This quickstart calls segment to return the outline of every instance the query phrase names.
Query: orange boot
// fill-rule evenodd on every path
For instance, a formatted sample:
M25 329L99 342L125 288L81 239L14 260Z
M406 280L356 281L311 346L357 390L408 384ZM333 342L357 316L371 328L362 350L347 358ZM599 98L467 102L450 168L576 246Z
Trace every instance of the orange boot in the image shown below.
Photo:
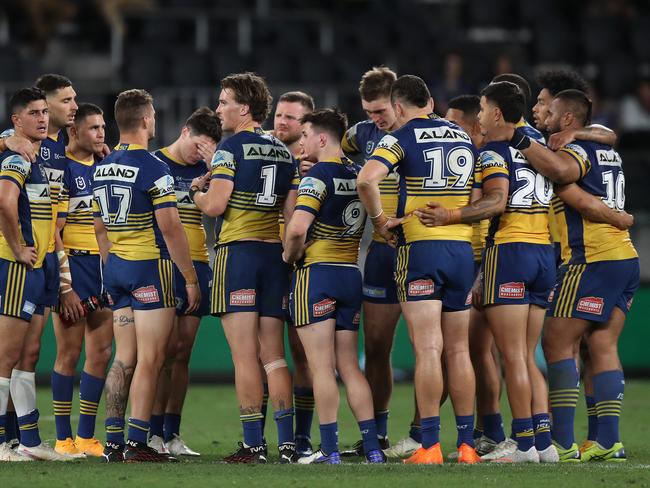
M458 454L458 464L475 464L481 462L481 459L476 452L475 448L463 442L457 450Z
M427 449L422 447L416 450L414 454L403 462L406 464L443 464L443 457L441 449L440 443L436 443L436 444Z

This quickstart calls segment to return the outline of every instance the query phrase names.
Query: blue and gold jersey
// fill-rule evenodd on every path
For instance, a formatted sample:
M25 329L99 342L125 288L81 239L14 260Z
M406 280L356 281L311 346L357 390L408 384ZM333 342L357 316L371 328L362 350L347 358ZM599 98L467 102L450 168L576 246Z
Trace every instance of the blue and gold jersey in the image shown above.
M347 130L341 144L343 150L347 156L362 154L365 161L369 160L379 142L387 133L387 132L378 128L375 123L370 120L366 120L358 123ZM396 215L398 201L399 185L399 175L392 171L386 178L379 183L381 202L382 208L387 216L391 217ZM380 242L386 242L386 240L374 230L373 235L373 240Z
M469 135L459 127L444 119L426 116L413 119L394 132L383 137L370 158L383 163L392 171L396 169L400 174L397 217L408 215L418 208L426 206L427 202L434 201L449 209L461 208L470 202L471 190L476 183L476 175L479 170L475 150ZM408 243L425 240L457 240L470 242L472 237L472 224L459 224L437 227L426 227L416 217L407 217L401 227L400 243Z
M67 164L66 147L68 140L66 129L62 129L54 136L49 136L42 141L38 157L47 175L50 186L50 190L52 205L52 215L56 217L58 209L59 194L61 190L64 172ZM51 238L48 247L48 252L53 252L55 248L54 234L56 223L56 218L52 218Z
M591 222L583 217L579 212L567 205L558 205L556 216L558 220L563 262L567 264L578 264L629 259L638 257L627 230L620 230L608 224ZM625 178L622 168L621 156L610 146L587 141L574 141L559 150L570 155L580 167L580 179L577 183L581 189L600 198L610 207L617 210L623 210L625 201Z
M280 241L279 217L285 200L289 191L297 188L299 180L295 159L285 145L275 137L258 128L250 128L235 134L219 144L211 165L211 179L227 179L235 184L224 214L221 228L217 241L221 244L248 239Z
M86 161L75 159L70 153L66 153L66 168L63 175L58 205L58 218L64 218L66 222L63 231L62 239L66 251L74 250L87 251L91 254L99 254L99 249L94 229L93 216L93 175L95 167L95 161L94 157Z
M491 219L487 241L487 245L516 242L523 243L550 244L549 223L549 207L553 193L553 187L551 182L532 167L520 151L510 147L508 142L502 141L488 143L479 150L484 182L492 178L499 177L507 178L509 182L508 199L504 213Z
M190 165L174 158L167 148L163 148L154 152L154 155L166 163L174 180L174 186L180 218L188 239L192 260L208 263L209 257L206 242L206 233L202 221L202 213L189 196L190 187L193 179L204 175L207 171L205 163L201 161L194 165Z
M18 219L21 241L25 246L35 246L37 253L37 258L34 268L40 268L48 249L49 240L52 235L52 207L47 176L40 162L31 163L18 154L11 151L5 151L0 156L0 180L7 180L17 185L20 190L18 201ZM15 262L15 258L11 249L4 237L0 233L0 258L10 261Z
M110 252L125 260L149 260L169 257L164 240L156 221L154 211L161 208L177 206L173 179L166 164L147 151L144 147L133 144L121 144L95 167L93 185L93 208L95 217L101 217L108 231L108 237L112 245Z
M366 218L365 210L358 197L356 180L360 167L346 158L340 158L335 160L321 161L312 167L301 181L298 191L298 197L295 209L310 212L316 217L309 230L307 240L313 242L305 251L304 266L316 263L339 263L357 265L360 241L362 236Z

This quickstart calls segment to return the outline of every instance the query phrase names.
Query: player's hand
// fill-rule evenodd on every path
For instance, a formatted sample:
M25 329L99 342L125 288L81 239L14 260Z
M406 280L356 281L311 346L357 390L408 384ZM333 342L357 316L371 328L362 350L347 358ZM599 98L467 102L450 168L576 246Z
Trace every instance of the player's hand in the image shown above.
M28 270L32 270L36 262L37 258L37 252L35 247L22 246L19 251L15 257L17 262L25 265Z
M203 140L197 143L197 149L202 159L205 163L209 170L214 154L216 150L216 144L211 141L203 141Z
M482 311L484 307L483 306L483 272L479 272L475 281L472 287L471 293L472 295L472 304L477 310Z
M376 219L373 223L375 231L385 239L388 245L392 247L396 247L397 243L397 236L394 230L397 227L402 224L402 223L406 217L397 218L395 217L385 217L382 213L382 218Z
M422 224L428 227L442 226L457 223L455 217L454 210L447 209L437 202L427 202L427 206L416 209L413 213L416 215Z
M548 146L551 150L556 151L561 148L575 140L576 133L576 129L566 129L550 135L548 142Z
M17 153L26 160L32 163L36 161L35 149L33 144L27 139L19 136L13 135L6 138L5 142L7 149L8 149Z
M97 150L96 156L102 159L108 156L110 153L111 152L109 147L107 144L103 144L100 150L98 152Z
M64 294L60 294L60 313L65 320L75 323L85 316L85 312L81 303L81 301L77 293L73 290Z
M202 191L205 190L210 178L210 174L209 172L199 177L193 179L191 183L191 187L195 186L199 188L201 192Z
M620 211L618 214L618 219L615 225L618 229L622 230L626 230L633 226L634 222L634 216L624 211Z
M314 162L305 159L301 159L299 162L299 173L301 177L305 176L306 173L314 166Z
M187 301L188 305L184 315L189 315L197 310L201 302L201 292L198 284L190 285L190 286L186 285Z

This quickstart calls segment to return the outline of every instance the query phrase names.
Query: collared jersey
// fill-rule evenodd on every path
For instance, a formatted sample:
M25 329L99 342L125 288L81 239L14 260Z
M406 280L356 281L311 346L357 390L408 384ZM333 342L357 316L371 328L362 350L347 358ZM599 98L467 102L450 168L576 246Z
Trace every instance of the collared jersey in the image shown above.
M507 178L509 182L508 199L504 213L491 219L487 240L488 245L514 242L544 244L550 244L549 225L549 207L553 193L552 183L533 168L520 151L510 147L508 142L501 141L488 143L480 149L480 156L484 182L492 178L499 177Z
M41 142L40 150L38 156L47 175L50 187L52 206L52 216L56 217L58 209L59 194L61 190L63 177L67 162L66 151L66 147L68 140L66 129L62 129L54 136L49 136ZM52 224L51 235L48 247L48 252L53 252L55 248L54 234L56 225L56 218L52 218Z
M305 250L304 266L316 263L339 263L353 265L357 264L360 241L362 236L366 218L366 213L357 193L356 180L360 167L346 158L340 158L335 160L322 161L313 166L300 182L297 201L295 209L309 212L316 216L308 232L307 241L313 243Z
M34 268L40 268L46 255L52 228L52 206L50 196L50 189L45 171L39 161L31 163L15 152L7 150L0 154L0 180L7 180L17 185L20 190L17 207L18 213L18 221L21 243L27 246L35 246L37 253L37 258ZM0 258L10 261L16 262L13 252L2 234L0 234Z
M425 116L413 119L397 130L383 137L370 158L385 164L391 172L396 169L400 174L397 217L408 215L418 208L426 206L427 202L434 201L449 209L461 208L470 202L471 190L476 183L476 175L479 171L474 147L468 134L458 126L444 119ZM436 227L426 227L416 217L408 216L401 225L400 243L408 243L424 240L457 240L471 242L472 234L472 224L459 224Z
M351 155L362 154L364 159L364 163L369 160L379 142L388 132L378 128L375 123L369 120L359 122L347 130L341 143L342 148L346 155ZM380 195L382 208L387 216L391 217L396 215L399 190L399 175L395 172L391 172L386 178L379 183ZM374 230L372 239L379 242L386 242L384 238Z
M62 237L64 246L66 251L75 250L87 251L91 254L99 254L99 249L94 228L93 215L93 175L95 167L95 158L85 161L75 159L72 154L66 152L66 168L63 175L58 205L58 217L66 220Z
M202 262L210 262L206 242L206 233L203 224L201 211L189 197L189 192L192 180L205 174L207 170L204 162L200 161L196 164L190 165L173 158L167 147L154 151L154 155L166 163L174 180L174 188L177 200L179 215L188 239L192 260Z
M279 216L285 200L290 190L297 188L299 180L295 159L285 145L275 137L258 128L251 128L237 133L220 143L211 163L211 179L225 179L233 182L234 187L225 211L218 239L219 245L244 239L279 240Z
M627 230L620 230L608 224L590 222L577 211L568 205L560 205L557 213L563 262L569 264L580 264L604 261L629 259L638 257ZM588 141L574 141L559 150L570 155L579 166L581 176L577 183L583 190L602 199L609 207L623 211L625 200L625 178L622 168L622 160L619 154L610 146Z
M125 260L149 260L169 257L162 234L157 224L154 211L161 208L177 206L173 179L166 164L150 153L144 147L133 144L120 144L106 158L96 165L93 184L93 208L95 217L101 217L108 231L108 237L112 244L110 252Z

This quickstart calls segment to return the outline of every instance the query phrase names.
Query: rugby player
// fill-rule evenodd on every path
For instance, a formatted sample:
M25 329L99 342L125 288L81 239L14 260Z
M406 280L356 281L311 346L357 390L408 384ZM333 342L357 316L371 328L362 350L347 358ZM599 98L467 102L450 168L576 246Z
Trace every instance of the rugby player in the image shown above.
M627 455L620 440L618 426L624 391L624 378L617 350L617 343L639 282L638 256L624 224L616 227L587 219L574 209L572 185L563 186L572 183L600 198L613 209L623 212L625 197L624 192L625 180L620 156L608 145L579 140L566 145L556 152L531 144L526 136L515 131L509 143L517 150L523 153L536 169L556 183L556 192L566 205L558 216L561 231L563 264L560 268L556 287L544 336L544 349L549 365L549 379L554 439L562 460L605 461L624 461ZM592 364L594 399L597 412L597 441L580 453L573 437L573 424L579 389L579 376L574 358L575 344L585 334ZM557 94L550 105L545 123L549 132L571 131L579 134L590 121L591 102L583 91L565 90Z
M145 91L134 89L120 93L115 104L115 117L120 133L120 143L114 151L96 166L93 185L95 231L104 263L104 285L112 300L114 334L116 342L115 359L106 379L106 424L107 435L103 461L108 462L165 462L171 459L147 446L150 416L156 392L156 386L173 326L175 314L173 271L172 261L181 270L185 283L188 306L185 313L190 314L199 306L201 298L197 275L193 266L187 238L178 213L173 179L166 164L147 151L148 141L155 135L155 114L152 97ZM131 414L128 423L128 441L124 444L124 412L130 396Z
M19 362L31 320L46 284L43 264L51 235L52 206L46 172L38 160L32 163L13 151L4 151L0 156L0 277L2 301L0 316L0 459L7 461L34 459L65 461L73 458L61 455L40 440L38 428L39 413L35 406L35 390L31 388L29 379L22 375L13 375L12 371ZM18 91L12 96L9 104L14 131L17 136L29 140L37 151L41 142L47 137L49 113L45 94L38 88L26 88ZM4 438L7 407L10 391L15 406L21 433L21 442L16 451L12 451Z
M56 340L56 358L52 375L52 388L57 440L55 448L59 453L77 456L82 455L101 457L104 446L94 437L97 409L103 390L107 367L112 351L112 314L104 299L99 247L95 236L92 209L92 182L95 165L95 153L100 152L104 144L105 126L102 109L92 104L79 104L73 125L70 129L58 206L57 224L55 233L56 249L60 265L59 305L56 310L60 319L53 321ZM86 355L80 383L80 414L77 435L73 442L70 417L76 368L84 344Z
M299 456L309 455L313 452L311 442L311 429L314 407L314 400L311 376L303 348L297 334L296 328L288 327L288 333L289 343L294 365L293 380L293 388L295 415L295 435L296 451ZM292 91L283 94L279 97L274 116L274 126L273 135L283 142L294 156L300 163L300 174L303 175L314 164L309 161L302 159L300 141L302 130L301 118L306 114L313 112L315 105L312 97L304 92ZM284 216L280 218L281 239L284 231ZM265 399L268 395L268 385L265 383ZM263 415L266 415L263 404ZM289 313L286 321L290 320Z
M278 428L278 446L281 463L290 463L297 460L294 441L291 379L284 354L284 321L289 278L287 266L282 260L282 246L279 236L279 216L281 210L286 220L291 217L296 196L297 176L295 159L283 143L260 128L269 113L272 99L264 79L252 73L230 75L222 80L217 111L224 131L231 131L235 134L220 144L213 158L211 174L194 180L189 194L199 208L210 217L223 216L216 253L211 304L211 313L220 317L230 348L235 369L235 383L244 437L237 451L224 459L229 463L265 463L267 458L262 432L263 383L259 363L261 359L268 381L270 398L275 410L275 417ZM207 193L199 192L209 180Z
M363 439L363 450L369 463L384 463L386 459L379 446L370 388L359 367L357 355L362 286L361 274L357 266L359 245L363 232L366 216L356 191L356 179L359 167L341 156L340 142L347 127L347 117L337 110L325 109L304 116L301 142L305 158L315 163L301 181L295 210L286 230L283 258L287 263L297 265L292 281L289 305L293 321L305 351L313 378L315 400L320 423L321 447L311 455L298 459L301 464L340 464L337 417L339 394L335 373L337 371L346 387L348 402L357 420ZM307 240L312 242L305 250Z
M406 75L396 79L391 92L391 100L400 128L382 139L359 175L359 195L377 231L390 241L396 239L391 230L406 216L399 231L396 272L398 296L408 326L416 357L415 384L418 408L421 416L422 446L405 462L411 464L441 464L443 460L439 440L440 417L439 412L443 386L441 359L444 334L445 346L458 362L456 372L464 378L464 391L455 400L458 437L459 462L477 462L472 435L474 424L474 376L469 356L467 333L473 272L471 242L472 225L459 224L441 231L424 226L417 218L408 215L432 197L453 206L464 206L469 202L475 174L475 158L470 138L465 132L443 119L434 119L429 115L433 110L433 101L424 82L418 77ZM399 168L401 198L398 204L397 219L388 217L381 205L379 184L394 168Z
M171 144L154 152L157 157L167 164L174 179L174 186L180 218L189 242L193 264L198 276L201 295L201 303L198 309L190 314L184 314L188 305L184 279L177 266L174 267L174 278L176 309L176 319L168 351L168 359L161 374L152 416L149 445L160 452L166 449L173 456L198 456L199 453L189 448L180 436L181 415L189 380L189 360L202 317L210 314L210 284L212 277L201 212L189 197L189 190L193 179L204 175L208 169L206 161L211 161L221 136L221 123L215 112L205 106L196 110L186 121L178 138Z

